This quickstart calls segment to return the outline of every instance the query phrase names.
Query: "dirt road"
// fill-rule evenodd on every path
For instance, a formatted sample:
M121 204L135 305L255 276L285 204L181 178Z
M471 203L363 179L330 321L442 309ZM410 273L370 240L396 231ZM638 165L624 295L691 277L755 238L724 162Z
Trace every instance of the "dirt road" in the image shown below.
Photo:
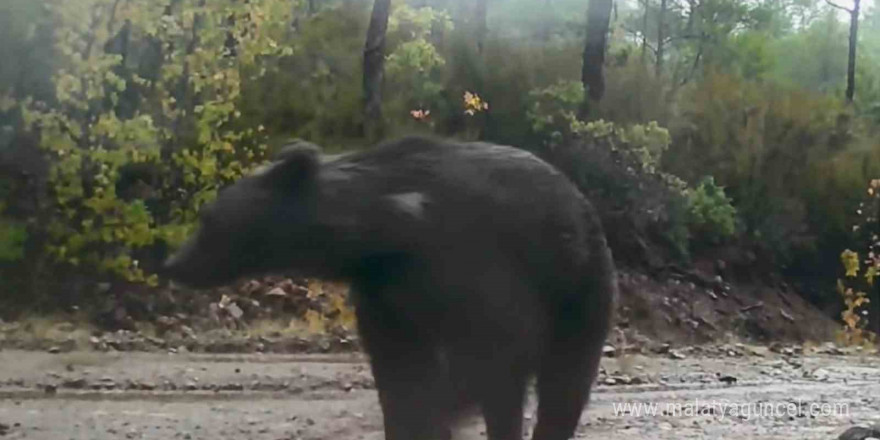
M125 353L52 353L5 351L0 352L0 439L208 439L213 440L382 439L381 417L368 368L360 356L209 355ZM758 349L745 355L736 350L699 355L646 357L639 355L605 359L600 384L578 430L578 437L601 439L683 439L692 438L833 439L851 425L880 422L880 358L867 356L781 355ZM468 422L456 438L485 438L480 421ZM534 398L527 408L527 431L534 425Z

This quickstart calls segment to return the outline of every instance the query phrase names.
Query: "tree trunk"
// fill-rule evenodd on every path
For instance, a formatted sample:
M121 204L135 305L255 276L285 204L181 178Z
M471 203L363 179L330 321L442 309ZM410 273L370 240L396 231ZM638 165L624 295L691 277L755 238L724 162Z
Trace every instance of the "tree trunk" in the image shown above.
M661 0L658 15L658 20L657 45L655 65L655 78L661 78L665 52L665 28L666 24L665 19L666 9L667 11L668 0Z
M643 66L646 65L647 55L647 49L648 45L647 36L649 13L649 7L648 0L644 0L641 4L643 5L644 9L642 20L642 26L641 30L642 34L641 55L641 61Z
M861 0L854 0L854 6L850 13L850 24L849 47L848 61L847 82L847 86L845 94L847 102L853 102L855 90L856 49L857 50L860 7Z
M364 109L364 122L365 134L369 140L374 141L381 138L383 129L382 118L382 86L384 74L384 65L387 27L390 10L390 0L374 0L370 23L368 28L364 50L363 73Z
M482 55L484 48L487 31L487 4L488 0L477 0L474 13L475 27L475 36L478 54Z
M603 70L612 4L613 0L590 0L588 8L585 49L583 53L582 82L591 101L599 101L603 97L605 89Z

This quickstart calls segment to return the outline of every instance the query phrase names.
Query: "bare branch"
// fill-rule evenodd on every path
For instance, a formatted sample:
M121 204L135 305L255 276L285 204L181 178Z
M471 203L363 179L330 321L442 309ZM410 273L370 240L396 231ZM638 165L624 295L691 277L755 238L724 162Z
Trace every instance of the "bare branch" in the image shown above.
M837 4L833 2L830 0L825 0L825 1L828 5L833 7L847 12L851 14L853 13L853 10Z

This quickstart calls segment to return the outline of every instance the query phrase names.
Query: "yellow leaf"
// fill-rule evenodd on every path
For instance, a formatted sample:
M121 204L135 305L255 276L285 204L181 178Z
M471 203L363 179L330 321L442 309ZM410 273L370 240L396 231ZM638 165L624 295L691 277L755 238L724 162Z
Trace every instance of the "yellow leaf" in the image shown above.
M865 278L869 285L873 285L874 281L877 276L878 272L877 266L871 265L873 266L868 267L868 268L865 273Z
M857 253L847 249L841 253L841 261L844 266L846 273L844 274L848 277L853 277L857 276L859 269L859 258Z
M314 310L308 310L305 315L305 320L308 326L308 332L315 334L321 334L325 333L326 328L325 319L320 313Z

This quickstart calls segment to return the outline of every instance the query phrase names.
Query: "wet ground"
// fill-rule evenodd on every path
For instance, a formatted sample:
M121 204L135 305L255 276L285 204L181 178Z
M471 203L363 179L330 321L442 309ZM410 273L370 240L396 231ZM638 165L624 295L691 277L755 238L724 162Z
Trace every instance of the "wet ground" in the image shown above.
M270 355L221 355L74 352L58 354L4 350L0 354L0 439L209 439L213 440L382 439L381 417L369 369L359 355L296 356ZM692 438L833 439L852 425L880 422L880 360L875 356L778 354L761 348L739 349L700 354L627 355L622 359L607 357L589 410L583 415L577 437L597 439L685 439ZM485 438L479 419L467 424L457 438ZM526 413L528 431L534 423L534 401L532 397Z

